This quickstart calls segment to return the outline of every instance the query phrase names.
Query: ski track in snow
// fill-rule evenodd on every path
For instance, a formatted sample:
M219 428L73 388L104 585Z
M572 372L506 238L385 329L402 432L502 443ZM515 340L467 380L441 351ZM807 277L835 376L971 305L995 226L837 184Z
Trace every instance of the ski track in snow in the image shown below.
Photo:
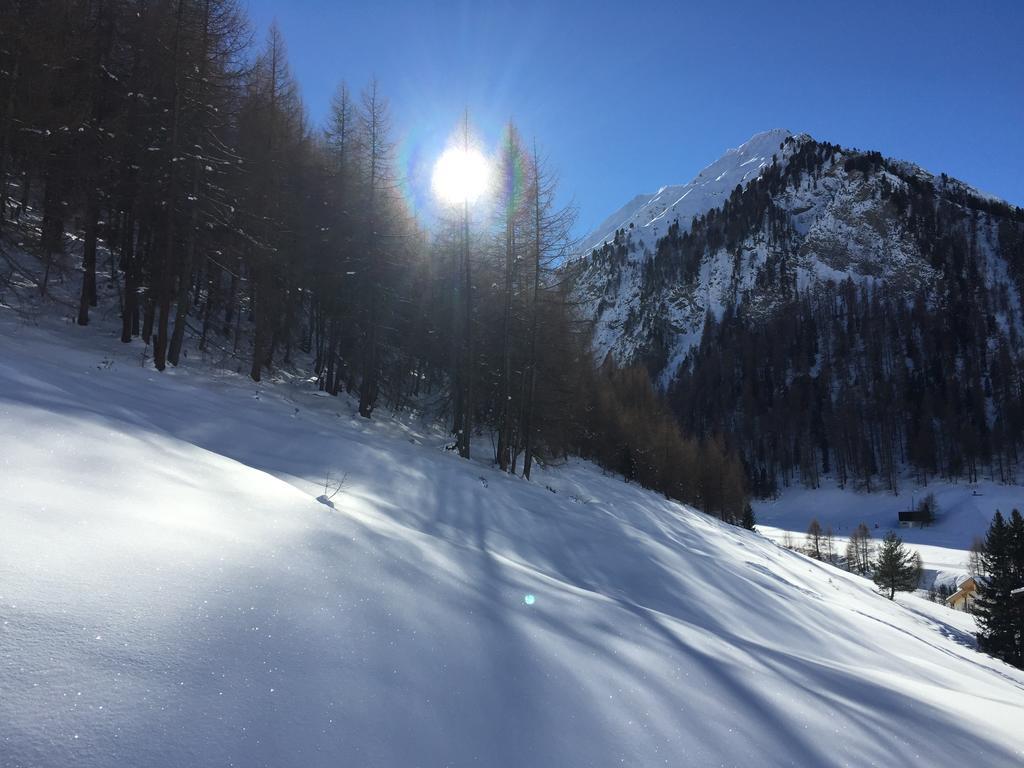
M539 471L530 483L444 452L445 435L405 418L358 419L350 400L321 397L302 382L263 384L186 365L162 374L139 366L139 345L122 345L98 329L26 327L0 313L0 766L121 766L681 766L1017 766L1024 757L1024 673L972 650L973 619L908 595L893 603L872 592L871 584L606 475L585 461ZM332 509L317 502L327 473L348 478Z

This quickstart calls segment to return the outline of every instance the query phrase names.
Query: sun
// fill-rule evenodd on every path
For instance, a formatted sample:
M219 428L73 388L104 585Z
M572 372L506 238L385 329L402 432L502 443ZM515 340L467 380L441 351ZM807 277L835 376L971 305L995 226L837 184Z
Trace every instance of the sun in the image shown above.
M474 148L462 148L456 147L445 150L438 159L435 164L432 176L432 186L435 194L444 202L451 205L467 203L472 204L485 192L489 179L489 165L483 154Z

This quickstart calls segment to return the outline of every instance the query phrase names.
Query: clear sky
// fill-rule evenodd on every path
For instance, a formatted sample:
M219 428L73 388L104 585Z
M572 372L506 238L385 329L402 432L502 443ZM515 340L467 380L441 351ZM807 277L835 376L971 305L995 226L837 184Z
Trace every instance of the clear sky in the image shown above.
M357 91L375 75L391 104L400 161L414 202L422 206L429 197L429 169L466 108L486 142L496 143L503 123L512 117L527 138L535 138L560 175L562 192L579 207L578 234L584 234L637 193L688 181L704 166L760 130L782 127L846 146L872 149L947 173L1021 206L1024 198L1024 1L890 0L886 2L727 2L719 1L560 2L556 0L429 2L314 0L240 0L249 10L259 42L275 17L288 41L290 60L313 122L321 122L341 78Z

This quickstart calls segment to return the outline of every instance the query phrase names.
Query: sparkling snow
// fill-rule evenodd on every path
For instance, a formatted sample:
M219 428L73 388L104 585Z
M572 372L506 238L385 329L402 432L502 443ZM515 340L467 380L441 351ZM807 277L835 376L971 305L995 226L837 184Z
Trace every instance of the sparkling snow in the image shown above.
M443 435L403 419L360 420L347 400L320 397L301 382L256 385L241 377L184 367L161 375L139 364L140 348L74 325L53 331L21 324L0 313L0 765L92 768L192 766L670 766L1018 766L1024 758L1024 674L973 650L970 617L909 596L894 604L873 592L871 583L782 549L764 537L734 529L574 460L524 482L444 452ZM328 475L347 478L331 509L317 501Z

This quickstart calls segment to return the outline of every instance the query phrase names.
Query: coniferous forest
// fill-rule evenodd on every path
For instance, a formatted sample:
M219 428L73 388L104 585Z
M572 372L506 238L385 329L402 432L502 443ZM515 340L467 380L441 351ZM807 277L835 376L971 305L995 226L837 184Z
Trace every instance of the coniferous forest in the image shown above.
M923 295L908 303L902 293L883 286L873 290L850 281L796 297L777 314L755 324L735 309L706 325L704 342L693 355L694 366L679 377L672 394L684 424L698 428L726 428L742 444L755 493L766 496L793 482L816 488L824 475L833 475L841 486L897 492L910 479L922 485L935 478L963 478L970 483L989 475L1004 483L1016 482L1024 429L1020 365L1014 332L1001 332L976 302L964 302L957 311L929 307ZM990 334L995 338L990 347L976 343ZM912 466L912 478L903 478L903 467Z
M495 179L486 210L463 218L458 207L430 234L404 200L387 97L374 81L355 89L340 80L326 125L311 125L289 66L286 40L275 26L261 40L236 0L19 0L0 9L0 277L6 291L25 291L26 281L41 300L56 301L54 285L74 285L75 303L65 309L79 325L89 325L102 310L118 313L121 342L142 341L152 364L159 372L191 356L211 356L258 381L280 370L300 370L329 394L350 393L367 419L381 406L398 411L436 402L452 430L452 449L469 457L471 437L490 436L494 462L504 470L529 477L533 460L558 461L577 453L646 486L737 521L746 499L741 464L717 434L687 438L642 369L597 368L589 353L589 327L574 315L564 268L574 211L556 204L555 174L531 140L524 140L510 123L492 161ZM28 252L42 265L37 275L22 262ZM471 134L471 115L452 132Z

